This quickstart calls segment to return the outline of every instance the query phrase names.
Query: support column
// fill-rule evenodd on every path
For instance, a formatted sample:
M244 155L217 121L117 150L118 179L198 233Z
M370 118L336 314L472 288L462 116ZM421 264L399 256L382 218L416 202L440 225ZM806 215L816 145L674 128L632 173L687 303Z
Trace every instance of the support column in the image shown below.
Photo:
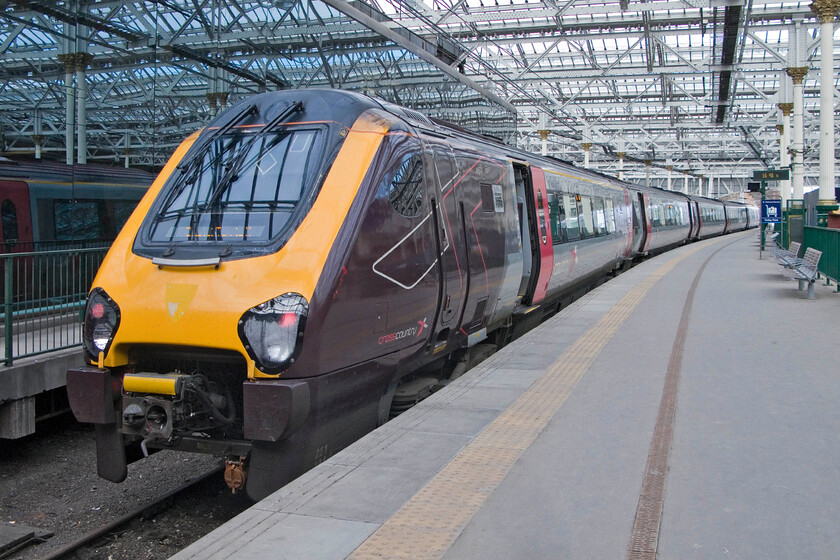
M538 116L539 123L537 132L540 134L541 140L541 155L546 156L548 155L547 144L547 139L550 132L548 128L547 117L546 113L540 112Z
M130 137L127 131L124 136L124 166L127 170L129 168L131 147L130 146Z
M75 142L75 93L74 84L75 62L75 53L58 54L59 61L63 63L65 67L65 82L66 120L65 132L66 160L66 165L73 165L74 161Z
M34 117L34 127L33 125L34 132L31 136L35 146L35 159L40 160L42 156L42 145L44 138L42 134L42 119L40 110L36 110Z
M673 166L670 161L671 160L668 160L668 164L666 164L667 176L667 190L671 191L672 189L672 174Z
M211 118L215 117L217 110L217 103L215 93L206 93L206 97L209 103L210 110L210 114Z
M89 53L79 52L75 54L76 62L75 68L76 74L77 111L78 111L77 121L78 139L77 162L81 164L85 164L87 155L86 130L86 100L87 94L85 76L86 70L93 58Z
M548 155L547 144L547 140L550 130L541 129L537 131L540 135L541 139L541 155L546 156Z
M590 150L593 144L589 142L582 142L582 146L584 150L584 165L585 169L590 169Z
M617 152L618 158L619 156L618 173L618 179L620 180L624 180L624 171L623 173L624 165L624 160L625 152L621 151L622 152Z
M821 55L820 64L820 155L819 198L817 208L817 226L826 227L828 213L838 209L835 193L834 118L834 79L833 28L835 18L840 10L840 0L812 0L811 10L818 15L821 23L820 40Z
M44 137L39 134L31 134L30 137L34 143L35 151L34 153L35 159L40 160L42 157L42 142Z
M689 176L688 171L684 172L684 180L683 191L685 195L689 194Z
M648 159L644 161L645 165L646 174L645 177L645 185L646 187L650 187L650 172L652 161L653 160Z
M793 103L784 102L777 105L782 112L782 124L777 125L780 135L780 165L782 169L790 168L790 115L793 109ZM783 210L787 208L787 201L791 196L791 180L784 180L779 183L781 194L782 206ZM783 75L782 79L786 79Z
M810 71L808 66L801 67L790 67L786 69L787 74L792 78L794 87L793 130L793 143L791 150L793 157L792 177L793 191L793 199L800 200L804 198L804 115L803 83L805 75Z

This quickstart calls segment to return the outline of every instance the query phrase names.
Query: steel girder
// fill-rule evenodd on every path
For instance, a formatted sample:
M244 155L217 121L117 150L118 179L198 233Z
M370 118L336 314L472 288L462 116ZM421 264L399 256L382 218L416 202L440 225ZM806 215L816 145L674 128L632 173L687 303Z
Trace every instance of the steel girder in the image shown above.
M816 173L818 114L817 19L806 3L710 0L626 2L622 0L503 0L328 0L221 1L216 0L96 1L0 1L0 124L6 154L31 154L36 135L48 157L64 158L67 54L84 52L89 161L121 161L127 151L133 164L159 168L180 140L210 119L214 103L232 102L260 91L305 87L328 87L362 91L492 134L529 149L540 150L544 130L549 154L582 163L584 143L591 144L592 167L615 174L621 152L627 177L639 179L652 175L660 182L666 170L723 177L737 185L752 169L779 166L780 103L793 100L784 92L785 68L796 65L813 67L805 79L806 185ZM800 49L791 49L794 22L801 22Z

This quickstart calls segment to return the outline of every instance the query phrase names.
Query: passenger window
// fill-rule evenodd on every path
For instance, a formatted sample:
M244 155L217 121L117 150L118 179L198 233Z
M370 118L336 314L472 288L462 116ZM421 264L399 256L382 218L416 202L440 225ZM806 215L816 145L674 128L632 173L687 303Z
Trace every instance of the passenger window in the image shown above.
M568 240L576 240L580 238L580 230L576 198L568 195L563 195L564 205L567 211L566 222L566 236Z
M664 209L665 211L664 205L660 204L657 204L656 209L656 214L657 224L661 227L665 226L666 224L665 214Z
M102 222L98 206L96 201L86 200L75 201L71 200L55 200L54 205L54 233L56 241L87 240L100 238L100 226Z
M545 224L546 220L544 206L544 201L543 196L541 191L537 191L538 222L540 226L541 240L543 244L547 244L547 229Z
M607 230L606 219L604 215L604 201L600 198L593 198L592 201L595 230L597 235L605 235L609 232Z
M391 180L388 190L388 196L392 206L396 212L407 217L415 217L420 214L423 198L423 164L420 155L414 154L405 157Z
M581 233L584 238L591 237L596 235L593 223L593 213L591 199L587 196L580 196L580 213L579 218L581 225Z
M607 230L610 233L614 233L616 229L614 213L613 201L610 199L605 199L605 214Z
M18 240L18 222L16 212L16 208L14 204L11 200L7 199L2 202L2 207L0 207L0 213L2 216L2 231L4 241L8 243L15 242Z
M566 217L564 209L563 199L555 193L549 192L548 196L550 216L550 221L552 232L553 244L559 244L566 241Z

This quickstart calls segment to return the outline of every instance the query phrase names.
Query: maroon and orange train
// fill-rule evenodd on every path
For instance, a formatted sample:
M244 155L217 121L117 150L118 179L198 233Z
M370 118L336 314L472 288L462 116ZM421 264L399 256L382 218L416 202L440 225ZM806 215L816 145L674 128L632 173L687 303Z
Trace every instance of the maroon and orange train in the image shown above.
M389 416L460 374L478 348L502 345L555 312L573 296L639 257L693 240L757 225L749 207L636 186L550 159L538 157L427 118L415 112L347 92L307 90L262 94L232 107L176 151L115 242L95 280L86 309L84 345L89 366L68 372L68 390L77 419L96 424L99 475L121 482L129 458L161 448L213 453L228 458L226 477L234 487L244 483L251 498L261 498L387 420Z

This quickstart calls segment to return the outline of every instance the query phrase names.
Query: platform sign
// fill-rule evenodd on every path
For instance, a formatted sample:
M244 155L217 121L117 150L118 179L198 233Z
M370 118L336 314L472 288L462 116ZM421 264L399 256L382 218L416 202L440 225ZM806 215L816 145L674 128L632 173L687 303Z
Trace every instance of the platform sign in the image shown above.
M782 219L781 199L768 199L762 200L761 215L761 223L781 223Z
M774 181L789 180L789 169L779 169L777 170L761 170L753 172L753 179L757 181Z

